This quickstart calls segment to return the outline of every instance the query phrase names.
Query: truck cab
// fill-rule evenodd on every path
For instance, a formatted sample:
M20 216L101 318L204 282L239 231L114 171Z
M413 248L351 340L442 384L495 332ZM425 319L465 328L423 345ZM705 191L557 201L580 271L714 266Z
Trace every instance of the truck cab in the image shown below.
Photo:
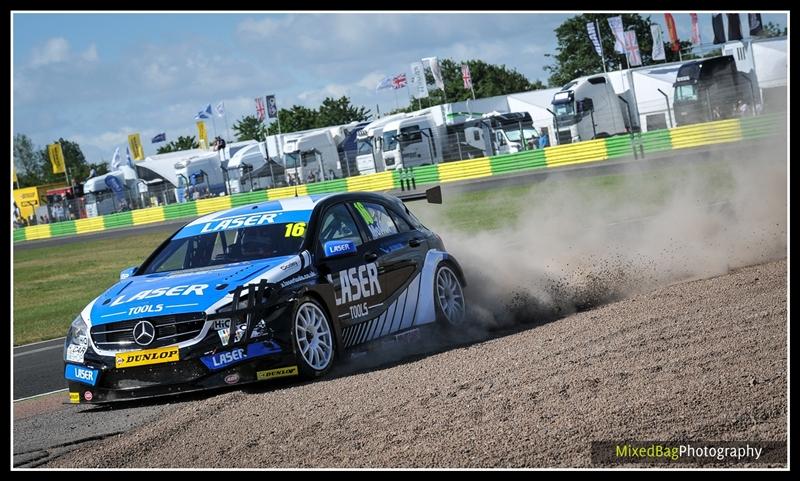
M342 177L342 168L337 145L329 129L324 129L305 133L295 137L286 139L283 148L287 178L292 178L302 183L329 180Z
M555 93L552 102L552 109L555 115L556 129L556 138L559 144L565 144L605 137L626 132L626 125L621 103L614 90L609 79L605 74L576 79L566 84L560 91Z
M398 119L388 123L383 127L382 140L383 161L388 170L421 166L440 163L442 159L441 150L438 146L439 142L436 133L437 128L427 114L423 116Z
M749 84L751 83L744 73L738 71L733 55L726 55L687 62L680 67L674 86L674 108L677 126L732 118L741 115L736 106L740 102L753 106L754 97Z

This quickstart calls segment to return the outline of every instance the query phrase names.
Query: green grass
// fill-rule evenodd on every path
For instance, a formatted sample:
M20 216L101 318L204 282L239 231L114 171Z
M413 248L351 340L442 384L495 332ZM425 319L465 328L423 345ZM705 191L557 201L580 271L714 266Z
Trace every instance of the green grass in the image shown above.
M501 187L446 196L442 206L414 204L412 208L415 213L427 226L437 226L468 233L497 229L514 223L526 205L535 205L558 209L552 200L567 195L589 205L600 199L607 205L635 204L642 215L655 214L675 190L683 187L690 178L695 184L695 191L701 191L710 199L722 197L733 188L733 179L723 161L710 161L692 166L668 166L644 172L578 177L553 177L532 184Z
M71 322L89 302L116 282L122 269L139 264L163 241L167 234L157 233L110 239L90 240L57 246L40 247L22 250L15 250L13 287L14 297L14 315L13 328L15 345L22 344L64 336Z
M90 240L57 246L39 247L14 251L14 345L22 344L64 336L69 325L86 304L116 282L122 269L141 263L168 234L163 232L110 239ZM672 166L643 173L616 174L586 177L554 178L528 185L501 187L446 196L444 205L413 204L412 210L431 228L474 232L497 229L517 220L525 205L537 204L547 206L550 199L565 192L577 196L588 203L602 194L604 201L614 204L635 203L654 213L673 190L682 185L688 177L700 182L711 196L723 196L732 187L732 180L722 162L705 162L691 167Z

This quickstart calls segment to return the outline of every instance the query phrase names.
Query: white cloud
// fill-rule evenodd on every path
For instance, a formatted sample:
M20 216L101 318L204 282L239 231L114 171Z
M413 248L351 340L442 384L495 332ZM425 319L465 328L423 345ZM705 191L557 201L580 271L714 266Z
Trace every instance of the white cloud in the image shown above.
M66 61L70 53L70 47L68 41L61 37L48 39L43 46L32 48L31 65L37 66Z
M99 59L96 45L93 43L82 53L81 58L86 61L91 62L95 62Z
M327 97L339 98L343 96L350 96L351 85L335 84L329 84L320 89L310 90L299 93L297 97L307 105L311 106L313 108L319 104Z
M239 24L236 29L237 34L244 40L250 41L267 39L278 34L286 33L290 26L293 20L293 15L278 18L268 17L258 20L251 18L246 19Z

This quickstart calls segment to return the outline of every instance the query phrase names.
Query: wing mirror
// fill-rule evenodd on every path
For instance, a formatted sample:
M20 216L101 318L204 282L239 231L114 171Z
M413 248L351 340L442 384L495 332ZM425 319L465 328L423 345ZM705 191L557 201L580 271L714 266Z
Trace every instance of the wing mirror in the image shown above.
M324 244L324 254L325 258L329 258L338 257L356 254L357 248L353 241L329 241Z
M135 273L138 268L137 266L133 266L125 269L120 272L120 280L125 279L135 274Z

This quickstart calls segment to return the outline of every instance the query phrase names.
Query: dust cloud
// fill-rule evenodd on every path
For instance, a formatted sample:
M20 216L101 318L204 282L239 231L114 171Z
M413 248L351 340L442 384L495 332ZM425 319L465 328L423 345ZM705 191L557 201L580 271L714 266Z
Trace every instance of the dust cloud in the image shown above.
M644 172L636 163L626 166L613 189L598 183L575 183L555 174L536 184L514 202L522 206L518 216L500 229L470 233L447 227L446 210L432 210L430 226L442 236L446 247L461 263L469 285L466 292L473 319L486 328L501 327L516 322L543 322L679 281L723 275L731 269L785 257L787 248L787 162L785 142L777 139L767 145L736 150L723 146L691 162L679 162ZM451 188L444 196L457 199L458 191ZM547 193L545 202L537 192L544 188ZM487 202L510 202L490 196ZM689 151L684 156L702 156Z

